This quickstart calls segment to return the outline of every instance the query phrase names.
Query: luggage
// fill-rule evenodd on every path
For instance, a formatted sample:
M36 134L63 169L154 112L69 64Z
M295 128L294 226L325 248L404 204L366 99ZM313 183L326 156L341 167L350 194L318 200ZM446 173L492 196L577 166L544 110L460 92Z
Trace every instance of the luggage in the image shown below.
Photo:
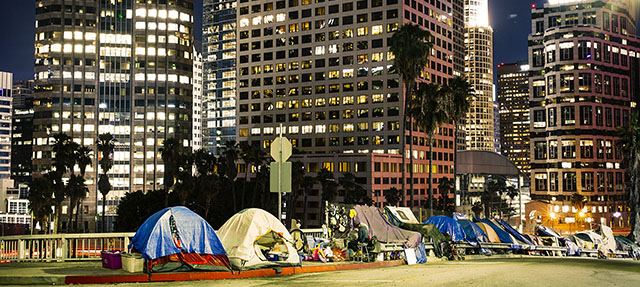
M136 273L143 272L144 267L145 263L145 260L140 253L125 253L121 255L122 265L122 269L125 271L132 273Z

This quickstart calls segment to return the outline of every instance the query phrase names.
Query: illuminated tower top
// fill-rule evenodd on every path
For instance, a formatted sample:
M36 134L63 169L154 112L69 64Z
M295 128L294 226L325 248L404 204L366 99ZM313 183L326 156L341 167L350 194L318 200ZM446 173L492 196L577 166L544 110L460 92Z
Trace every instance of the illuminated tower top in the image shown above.
M465 0L464 10L465 14L465 27L489 27L489 21L488 0Z

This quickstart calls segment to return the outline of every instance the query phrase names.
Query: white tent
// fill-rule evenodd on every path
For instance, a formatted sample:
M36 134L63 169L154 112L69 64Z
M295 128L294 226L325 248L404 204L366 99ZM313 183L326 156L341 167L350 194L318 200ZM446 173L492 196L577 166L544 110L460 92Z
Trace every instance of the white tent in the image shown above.
M601 225L600 228L600 232L602 236L602 244L598 246L598 250L599 250L605 253L611 253L615 252L616 248L616 243L615 238L611 229L611 228L605 225Z
M272 265L300 265L300 258L296 250L292 245L293 239L284 225L275 217L269 213L260 209L253 208L240 211L228 220L217 232L217 234L226 250L232 267L235 269L249 269ZM263 250L278 256L277 260L273 261L269 261L263 252Z

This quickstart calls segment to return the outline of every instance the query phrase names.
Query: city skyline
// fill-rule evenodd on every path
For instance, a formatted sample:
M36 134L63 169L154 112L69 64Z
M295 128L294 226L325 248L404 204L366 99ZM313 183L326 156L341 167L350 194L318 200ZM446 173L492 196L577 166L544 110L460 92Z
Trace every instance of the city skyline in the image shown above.
M18 27L14 29L4 29L0 31L0 36L6 39L13 39L10 46L0 46L0 71L10 72L14 74L14 80L32 80L33 76L34 50L33 52L34 43L33 36L35 29L33 24L35 20L35 0L5 1L0 3L0 10L8 12L6 17L0 18L0 26L7 27ZM490 22L494 30L494 63L509 62L515 62L526 57L527 51L526 38L530 29L530 9L532 4L541 5L547 0L522 1L502 0L489 1L489 10ZM202 6L203 0L194 0L194 39L202 41ZM514 34L521 41L513 41ZM511 45L516 43L516 49Z

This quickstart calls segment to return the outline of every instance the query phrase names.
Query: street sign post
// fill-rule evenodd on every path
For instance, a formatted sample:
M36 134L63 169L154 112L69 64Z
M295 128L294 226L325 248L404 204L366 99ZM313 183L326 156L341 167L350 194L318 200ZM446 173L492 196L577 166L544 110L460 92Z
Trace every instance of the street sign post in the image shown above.
M291 175L292 165L290 162L286 162L292 154L292 144L287 138L282 136L283 127L281 123L279 137L272 142L270 149L271 155L274 160L270 165L270 191L278 193L278 219L282 220L282 192L291 192Z

